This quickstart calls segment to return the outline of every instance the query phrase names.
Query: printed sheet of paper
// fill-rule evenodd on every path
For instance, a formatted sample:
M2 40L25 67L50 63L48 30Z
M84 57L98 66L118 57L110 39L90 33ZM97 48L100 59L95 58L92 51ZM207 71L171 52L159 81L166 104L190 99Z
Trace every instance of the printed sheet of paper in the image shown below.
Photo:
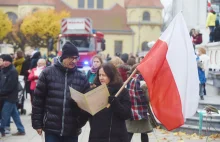
M102 85L93 90L85 94L86 96L87 102L89 107L91 111L91 114L94 115L98 112L106 107L108 103L108 99L109 95L108 89L106 85Z
M85 95L77 91L70 87L69 87L71 95L71 97L77 104L80 108L86 111L91 114L91 112L88 105L86 100Z

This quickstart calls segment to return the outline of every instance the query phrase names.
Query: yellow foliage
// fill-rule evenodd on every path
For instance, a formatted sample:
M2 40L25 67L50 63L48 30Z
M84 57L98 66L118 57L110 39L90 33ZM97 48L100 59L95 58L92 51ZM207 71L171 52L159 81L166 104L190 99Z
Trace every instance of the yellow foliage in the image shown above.
M1 9L0 11L0 40L2 40L10 31L11 33L12 27L12 23L10 19L8 18L7 14L5 14Z
M62 19L70 16L71 15L67 12L63 11L59 13L58 13L53 10L39 10L32 14L25 17L21 26L21 30L24 35L27 36L31 36L36 35L41 38L44 39L51 37L55 38L59 35L61 26L61 21Z
M172 134L175 136L186 136L186 133L182 132L176 132Z
M210 138L215 139L220 138L220 134L214 134L210 136Z

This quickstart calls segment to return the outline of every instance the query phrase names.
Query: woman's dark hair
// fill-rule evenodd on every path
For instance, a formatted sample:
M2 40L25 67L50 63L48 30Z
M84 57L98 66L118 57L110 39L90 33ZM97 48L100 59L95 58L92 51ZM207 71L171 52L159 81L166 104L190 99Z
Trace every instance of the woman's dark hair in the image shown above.
M107 76L110 80L109 84L107 85L111 86L120 85L120 87L123 83L122 79L120 75L120 74L117 69L112 63L108 62L109 63L105 63L101 65L97 72L97 75L94 81L96 83L94 84L100 85L101 83L99 79L99 72L102 67L104 71Z

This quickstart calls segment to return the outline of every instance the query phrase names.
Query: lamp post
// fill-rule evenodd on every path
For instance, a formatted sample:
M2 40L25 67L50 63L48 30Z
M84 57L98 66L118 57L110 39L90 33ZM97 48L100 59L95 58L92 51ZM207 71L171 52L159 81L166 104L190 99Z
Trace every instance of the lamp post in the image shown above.
M138 25L139 32L137 33L139 33L138 40L138 50L137 50L139 54L140 50L140 39L141 33L140 35L141 23L141 16L139 16L139 20Z

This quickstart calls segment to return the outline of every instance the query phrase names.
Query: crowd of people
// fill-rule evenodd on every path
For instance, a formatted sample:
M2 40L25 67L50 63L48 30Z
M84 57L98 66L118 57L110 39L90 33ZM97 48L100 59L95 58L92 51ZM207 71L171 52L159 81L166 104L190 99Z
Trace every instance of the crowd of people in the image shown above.
M18 98L19 86L18 75L24 76L25 87L26 93L30 94L32 109L31 117L32 121L32 126L40 136L44 130L46 142L77 142L83 126L89 121L90 129L89 142L117 142L121 141L126 142L130 142L134 133L141 133L141 141L145 142L149 141L148 134L158 125L151 110L149 103L150 101L147 86L141 74L137 71L132 77L126 86L116 98L115 95L139 64L144 57L138 58L125 53L117 56L104 58L99 55L95 55L91 61L91 69L85 74L81 71L77 69L77 62L79 59L79 53L76 46L68 42L62 47L62 55L59 57L52 57L49 61L42 58L40 52L35 51L30 55L26 55L21 51L17 51L15 55L4 54L0 56L0 86L1 118L0 131L2 136L10 132L10 118L12 117L17 127L18 132L12 135L25 135L25 129L20 119L20 115L23 109L19 113L18 108ZM79 108L75 101L71 99L69 86L83 94L103 84L106 84L110 95L108 99L111 108L105 108L93 116ZM207 58L205 48L199 48L197 55L198 71L200 82L200 89L199 94L202 100L206 94L205 84L206 82L205 69ZM196 35L194 42L201 42L201 34L197 31L193 31L191 35Z
M26 58L23 52L19 50L20 51L17 51L15 55L13 54L4 54L0 55L0 101L1 119L1 123L0 128L1 136L5 136L5 134L9 134L10 132L10 125L11 119L9 118L13 118L13 120L17 127L18 131L17 133L11 135L25 135L25 129L20 119L20 114L24 114L26 113L24 107L24 99L25 95L24 92L29 93L31 97L32 98L38 77L43 69L46 67L46 60L41 58L41 56L40 52L36 51L35 51L30 55L26 54ZM20 82L19 77L20 75L24 76L24 78L25 86L23 87ZM19 109L21 110L19 113Z
M113 142L121 141L128 142L132 139L133 133L141 133L141 138L143 142L149 141L147 133L152 132L153 128L158 125L150 108L147 87L141 75L137 72L132 78L117 98L115 95L139 63L143 57L138 59L125 53L114 57L103 58L102 56L96 55L91 60L92 65L90 70L85 74L76 67L79 56L77 48L73 45L67 42L63 47L61 56L51 59L48 65L48 60L42 59L40 52L35 51L30 55L26 55L21 51L17 51L15 55L4 54L0 56L0 67L1 71L0 78L0 83L1 117L0 131L3 137L10 132L10 118L12 118L17 127L18 132L12 135L25 135L25 129L20 118L23 108L19 113L18 103L19 81L18 79L19 75L24 76L25 87L26 93L30 94L32 109L31 117L33 128L41 135L43 130L45 133L45 142L60 142L62 141L77 142L82 128L88 120L91 128L89 138L89 142L100 142L104 141ZM110 108L105 108L93 116L79 108L75 101L70 96L69 86L82 93L90 91L103 84L106 84L110 94L108 102L111 104Z

